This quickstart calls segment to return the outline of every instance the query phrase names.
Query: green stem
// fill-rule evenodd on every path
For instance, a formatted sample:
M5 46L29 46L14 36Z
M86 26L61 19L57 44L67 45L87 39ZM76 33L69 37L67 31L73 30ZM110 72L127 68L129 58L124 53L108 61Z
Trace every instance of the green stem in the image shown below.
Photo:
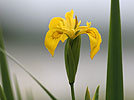
M72 100L75 100L75 95L74 88L74 84L72 83L71 85L70 83L71 91Z

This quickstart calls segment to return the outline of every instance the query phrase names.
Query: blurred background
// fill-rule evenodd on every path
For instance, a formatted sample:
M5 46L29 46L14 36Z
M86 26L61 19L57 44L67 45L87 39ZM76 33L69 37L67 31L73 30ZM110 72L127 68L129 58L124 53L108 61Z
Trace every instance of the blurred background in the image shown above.
M74 10L74 14L78 16L78 19L82 21L81 25L86 25L86 21L92 21L92 27L96 27L99 31L102 37L103 42L102 42L100 50L93 60L90 59L90 55L89 40L87 35L82 35L82 41L80 59L78 70L76 77L75 89L76 91L76 100L84 100L85 91L87 86L88 86L92 97L94 93L97 86L100 85L100 100L104 100L105 96L106 79L107 65L107 54L109 25L110 9L110 0L0 0L0 22L3 30L5 46L7 51L23 64L24 64L26 69L30 72L49 90L58 98L61 100L71 100L70 94L70 90L66 73L65 69L64 58L64 49L65 43L62 45L61 41L56 49L54 57L52 57L45 47L44 44L44 39L45 35L48 30L48 26L50 21L53 17L64 17L65 13L72 9ZM133 79L134 71L133 63L134 55L134 33L133 35L134 30L133 26L134 20L133 21L134 16L133 12L134 6L133 7L134 1L132 0L120 0L121 15L122 27L122 36L123 58L124 85L125 100L134 100L134 95L133 97L134 89L134 77ZM26 96L28 92L32 91L35 100L51 100L44 91L21 69L12 61L8 58L9 67L12 80L13 82L13 75L14 73L17 77L21 91L23 96L23 100L26 100Z

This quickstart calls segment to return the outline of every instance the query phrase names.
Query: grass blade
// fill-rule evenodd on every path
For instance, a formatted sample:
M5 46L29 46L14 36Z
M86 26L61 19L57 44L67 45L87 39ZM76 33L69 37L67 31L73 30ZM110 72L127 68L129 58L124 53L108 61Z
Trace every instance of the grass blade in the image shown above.
M16 60L18 59L16 59L7 52L4 50L0 48L0 51L5 54L13 61L22 69L36 82L49 96L52 100L57 100L44 86L29 72L25 69L23 64L22 64L18 61Z
M99 100L99 90L100 86L98 86L94 95L92 100Z
M13 92L11 84L10 76L8 68L7 60L6 59L6 55L4 53L0 52L0 65L1 71L2 83L6 97L7 97L7 100L14 100ZM4 47L3 36L1 26L0 28L0 49L1 47L4 51L5 48Z
M106 100L124 100L123 87L123 77L122 60L122 55L121 38L121 28L120 13L119 0L111 0L111 12L110 25L109 40L108 57L107 74L107 78L106 95Z
M4 92L0 84L0 100L7 100Z
M87 86L85 97L85 100L91 100L89 90Z
M21 94L19 86L18 81L15 75L14 74L14 79L15 85L17 96L18 99L16 100L22 100Z

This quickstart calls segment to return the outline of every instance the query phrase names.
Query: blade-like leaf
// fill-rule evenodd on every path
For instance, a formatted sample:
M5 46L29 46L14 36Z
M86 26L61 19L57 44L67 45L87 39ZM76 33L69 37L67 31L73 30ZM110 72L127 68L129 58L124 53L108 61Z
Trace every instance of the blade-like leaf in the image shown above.
M98 86L94 95L92 100L99 100L99 90L100 86Z
M106 100L124 100L124 96L123 83L123 74L122 57L122 51L121 34L121 28L120 11L119 0L111 0L111 7L110 24L109 39L108 52L108 56L107 73L107 78L106 95Z
M21 93L20 91L18 82L16 76L14 75L15 86L16 88L17 97L18 99L16 100L22 100Z
M13 92L10 78L10 74L8 68L7 60L6 59L6 55L0 51L0 67L1 71L2 83L5 94L7 98L7 100L14 100ZM1 26L0 29L0 48L4 50L5 48L4 47L3 36Z
M91 100L89 90L87 86L85 97L85 100Z
M0 100L7 100L4 92L0 84Z
M16 59L11 55L7 52L0 48L0 51L5 54L13 61L22 69L36 82L49 96L52 100L57 100L44 86L29 72L24 68L24 64L23 66L19 61L16 60L18 59Z

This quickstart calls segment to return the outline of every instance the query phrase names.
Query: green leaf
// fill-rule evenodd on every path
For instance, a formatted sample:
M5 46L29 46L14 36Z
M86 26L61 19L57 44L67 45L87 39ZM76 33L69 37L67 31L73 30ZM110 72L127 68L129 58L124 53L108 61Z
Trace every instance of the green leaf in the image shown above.
M0 100L7 100L4 92L0 84Z
M14 75L15 86L16 88L17 97L18 99L16 100L22 100L21 93L20 91L18 82L16 76Z
M85 100L91 100L89 90L87 86L85 97Z
M8 68L8 66L5 54L0 51L0 67L1 71L2 83L6 97L7 97L7 100L14 100L13 92L11 83L10 78L10 74ZM5 48L4 47L3 36L1 26L0 29L0 48L4 50Z
M99 100L99 90L100 86L98 86L94 95L92 100Z
M107 78L106 95L106 100L124 100L123 83L123 76L122 59L122 51L121 34L121 26L120 15L120 11L119 0L111 0L111 11L110 24L109 39L108 52L108 56L107 73Z
M37 83L49 96L52 100L57 100L44 86L29 72L25 69L23 64L22 64L18 61L16 61L18 60L14 58L14 57L4 50L0 48L0 50L2 53L6 55L13 61L23 70ZM9 100L10 100L10 99L9 98Z

